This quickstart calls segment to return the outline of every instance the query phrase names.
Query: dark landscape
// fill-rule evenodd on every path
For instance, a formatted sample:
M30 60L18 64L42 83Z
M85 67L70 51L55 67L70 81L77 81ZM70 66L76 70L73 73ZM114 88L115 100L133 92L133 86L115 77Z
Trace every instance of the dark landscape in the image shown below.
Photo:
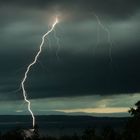
M128 120L128 118L123 118L105 117L100 117L82 116L74 116L56 115L51 115L47 116L43 115L44 116L36 116L36 122L39 128L39 132L43 135L57 136L64 135L71 135L75 133L82 134L83 131L87 128L95 128L99 131L98 132L102 129L109 127L116 129L118 131L122 130L124 126ZM12 129L22 128L27 129L28 129L32 127L31 120L31 116L21 115L20 116L14 115L1 115L0 118L0 130L3 134L4 133Z
M116 131L120 133L124 130L123 129L129 118L125 117L120 118L108 117L101 117L81 116L76 116L56 115L49 115L47 116L44 115L40 116L36 116L36 120L38 129L38 134L39 132L40 137L48 137L46 136L52 137L59 138L63 136L67 136L70 137L74 135L81 137L86 129L94 129L98 135L101 135L102 131L106 129L107 128L112 128ZM3 135L10 132L20 130L27 130L32 127L31 120L31 116L23 115L17 116L19 115L1 115L0 118L0 130L2 135Z

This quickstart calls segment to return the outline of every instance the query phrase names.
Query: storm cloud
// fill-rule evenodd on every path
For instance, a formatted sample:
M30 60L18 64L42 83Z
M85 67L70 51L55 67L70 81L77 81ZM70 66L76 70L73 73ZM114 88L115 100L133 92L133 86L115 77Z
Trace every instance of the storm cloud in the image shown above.
M80 15L84 15L89 16L88 15L87 13L93 11L91 10L95 10L97 13L106 14L110 16L121 18L122 17L129 17L134 14L139 10L140 2L137 0L132 1L130 0L116 0L114 1L110 0L106 0L105 2L101 0L73 0L69 1L61 0L50 0L52 1L46 0L39 0L41 1L33 0L23 0L25 1L20 0L16 0L12 1L8 0L3 0L0 2L1 6L2 6L6 5L11 7L13 6L17 7L21 7L31 9L41 9L39 10L46 9L50 9L63 11L64 10L68 11L69 10L72 14L74 11L75 15L77 12L78 14L81 13ZM86 13L84 14L84 12L88 12Z
M0 20L1 18L0 29L1 32L0 37L0 67L1 65L0 74L0 83L1 85L0 90L1 100L11 100L22 99L21 91L16 91L18 90L27 65L29 64L36 53L39 43L40 43L42 34L46 32L50 23L51 18L58 14L61 20L56 29L56 33L60 40L59 60L56 55L57 47L57 43L54 37L54 34L51 34L44 45L44 49L42 54L39 59L38 64L31 71L26 86L28 92L28 96L30 99L34 99L50 97L65 97L95 95L108 95L129 94L140 93L140 63L140 40L139 42L140 29L139 25L140 21L140 1L122 0L113 1L111 0L104 2L100 0L74 0L70 1L56 0L49 1L41 0L40 1L30 0L21 1L17 0L12 1L8 0L2 0L0 3ZM113 40L113 45L111 46L110 45L106 31L98 24L95 14L96 14L104 25L110 32L112 42ZM109 54L110 46L112 51L111 52L112 62L110 61L110 52ZM99 44L98 41L98 33L99 35Z

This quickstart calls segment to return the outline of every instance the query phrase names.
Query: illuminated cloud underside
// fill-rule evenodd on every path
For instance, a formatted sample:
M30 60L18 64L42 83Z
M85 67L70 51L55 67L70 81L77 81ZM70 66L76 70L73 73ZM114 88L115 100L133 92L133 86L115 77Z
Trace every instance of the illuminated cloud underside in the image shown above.
M78 112L91 113L119 113L128 112L129 108L125 107L117 108L113 107L115 108L111 108L107 107L109 108L90 108L80 109L76 109L62 110L55 110L58 111L68 113Z

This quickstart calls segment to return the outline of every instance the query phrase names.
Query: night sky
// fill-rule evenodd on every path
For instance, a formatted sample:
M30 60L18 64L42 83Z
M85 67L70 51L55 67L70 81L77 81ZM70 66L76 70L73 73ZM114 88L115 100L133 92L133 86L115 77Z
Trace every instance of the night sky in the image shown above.
M43 47L43 51L36 65L31 70L25 86L27 91L28 97L31 101L33 111L36 115L55 114L94 115L99 116L127 116L129 107L132 107L140 98L140 14L140 0L134 0L57 0L1 0L0 3L0 114L15 114L19 115L26 114L30 114L27 110L27 105L24 101L20 84L27 66L31 62L38 51L42 35L47 32L52 24L55 17L59 17L59 23L51 34L46 39Z

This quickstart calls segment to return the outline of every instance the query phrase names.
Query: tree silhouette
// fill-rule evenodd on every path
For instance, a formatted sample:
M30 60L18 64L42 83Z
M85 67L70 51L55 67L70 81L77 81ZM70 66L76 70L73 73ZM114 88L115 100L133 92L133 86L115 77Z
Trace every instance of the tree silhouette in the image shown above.
M95 129L93 128L87 128L83 133L82 140L91 140L95 139L96 135L95 134Z
M140 101L139 101L135 104L135 108L131 108L129 111L129 112L131 115L131 116L135 117L140 118Z
M103 138L103 140L116 140L116 134L113 128L109 127L107 127L103 130L102 134Z
M135 140L140 140L140 101L138 101L135 105L135 107L129 109L131 110L127 111L130 113L131 117L126 126L125 135L127 140L132 140L130 139Z

